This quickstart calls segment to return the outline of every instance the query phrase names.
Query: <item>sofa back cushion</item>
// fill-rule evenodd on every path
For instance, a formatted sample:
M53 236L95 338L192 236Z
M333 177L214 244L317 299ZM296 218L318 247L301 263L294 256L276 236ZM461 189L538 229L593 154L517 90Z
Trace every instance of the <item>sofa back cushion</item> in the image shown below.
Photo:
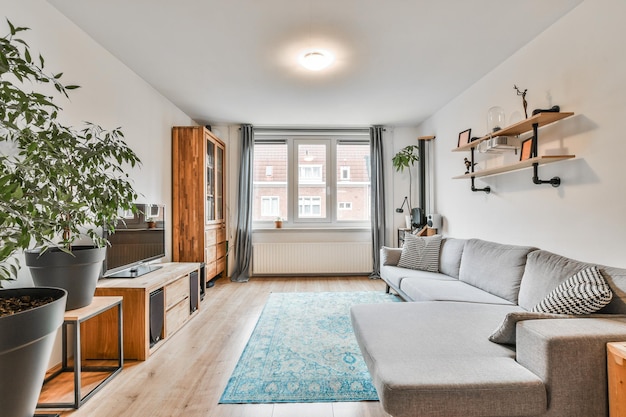
M442 241L440 250L439 271L442 273L454 278L459 278L459 273L462 254L466 241L465 239L445 238Z
M476 239L471 239L466 242L461 259L459 278L462 281L517 304L519 291L526 262L527 255L536 249L532 247L512 245L508 245Z
M584 269L593 266L593 264L578 261L543 250L538 250L529 255L520 288L518 304L525 309L530 311L552 291L569 278ZM626 269L602 266L598 264L598 269L613 291L613 299L609 304L599 311L600 313L615 314L626 314Z

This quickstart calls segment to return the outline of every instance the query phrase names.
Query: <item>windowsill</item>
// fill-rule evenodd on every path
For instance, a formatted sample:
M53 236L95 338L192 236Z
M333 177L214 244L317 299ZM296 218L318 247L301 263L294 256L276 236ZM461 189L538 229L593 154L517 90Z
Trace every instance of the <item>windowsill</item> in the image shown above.
M279 232L285 232L289 233L294 232L358 232L369 231L372 229L368 227L314 227L311 226L307 227L285 227L281 228L269 227L259 227L253 228L253 233L258 232L268 233Z

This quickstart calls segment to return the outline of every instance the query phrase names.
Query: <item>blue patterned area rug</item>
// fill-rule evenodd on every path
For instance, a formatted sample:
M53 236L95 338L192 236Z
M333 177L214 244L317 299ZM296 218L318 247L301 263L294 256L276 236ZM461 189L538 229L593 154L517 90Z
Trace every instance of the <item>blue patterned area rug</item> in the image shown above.
M351 305L400 301L397 296L380 292L324 292L320 293L274 293L270 295L266 305L221 398L220 403L331 402L379 400L352 330L349 312Z

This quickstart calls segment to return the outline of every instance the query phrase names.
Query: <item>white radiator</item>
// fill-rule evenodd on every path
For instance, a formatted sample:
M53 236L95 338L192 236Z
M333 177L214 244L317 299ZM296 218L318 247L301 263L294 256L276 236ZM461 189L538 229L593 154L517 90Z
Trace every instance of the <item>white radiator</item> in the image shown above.
M253 243L252 265L253 275L262 274L356 274L370 273L372 269L372 242L314 242L312 243Z

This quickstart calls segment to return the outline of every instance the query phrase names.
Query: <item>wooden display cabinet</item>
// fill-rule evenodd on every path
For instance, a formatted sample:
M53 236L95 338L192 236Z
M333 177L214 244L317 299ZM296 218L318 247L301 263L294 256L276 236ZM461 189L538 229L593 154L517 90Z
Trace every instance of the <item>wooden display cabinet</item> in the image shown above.
M207 282L224 272L226 267L226 236L224 203L225 177L225 145L220 139L202 125L193 127L173 127L172 133L173 201L173 260L177 262L204 262Z
M199 272L200 263L166 263L156 264L162 268L136 278L108 279L100 279L96 289L96 296L123 296L123 342L125 359L145 360L198 312L200 286L190 287L190 274ZM108 359L116 355L114 339L115 333L113 312L105 312L80 325L88 328L81 328L84 340L83 347L83 357L93 359ZM164 294L163 329L160 340L152 346L150 342L150 294L162 289ZM198 291L192 298L191 291ZM195 305L191 305L191 300L195 300Z

